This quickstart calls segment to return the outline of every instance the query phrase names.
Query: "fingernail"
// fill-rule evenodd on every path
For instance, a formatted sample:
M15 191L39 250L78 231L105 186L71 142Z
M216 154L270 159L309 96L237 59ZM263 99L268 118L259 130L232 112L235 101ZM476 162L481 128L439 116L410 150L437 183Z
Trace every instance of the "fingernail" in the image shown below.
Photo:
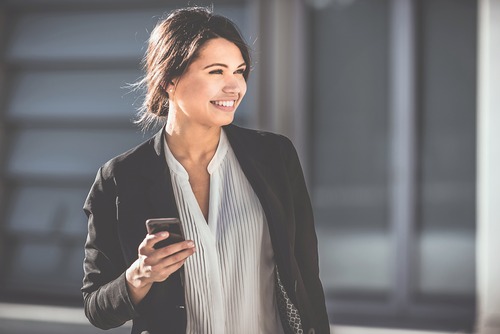
M190 241L186 244L190 247L193 247L194 245L195 244L191 241Z
M169 233L168 235L168 232L164 232L159 235L162 237L168 237Z

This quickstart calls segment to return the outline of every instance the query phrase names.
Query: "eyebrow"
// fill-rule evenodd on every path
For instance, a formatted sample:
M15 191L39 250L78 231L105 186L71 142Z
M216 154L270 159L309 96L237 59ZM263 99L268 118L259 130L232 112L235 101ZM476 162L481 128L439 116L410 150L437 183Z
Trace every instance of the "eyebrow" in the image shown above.
M215 64L211 64L203 68L206 69L211 67L220 66L226 68L227 68L229 67L225 64L221 63L213 63ZM241 64L236 68L239 68L243 66L246 66L246 63L245 62Z

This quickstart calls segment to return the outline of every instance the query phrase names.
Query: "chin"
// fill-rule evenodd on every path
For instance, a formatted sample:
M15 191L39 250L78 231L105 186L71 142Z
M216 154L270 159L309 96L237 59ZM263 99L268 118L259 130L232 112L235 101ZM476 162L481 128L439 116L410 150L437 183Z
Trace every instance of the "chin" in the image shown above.
M219 126L223 126L228 125L232 123L234 119L234 114L230 114L232 115L226 115L225 117L221 117L217 122Z

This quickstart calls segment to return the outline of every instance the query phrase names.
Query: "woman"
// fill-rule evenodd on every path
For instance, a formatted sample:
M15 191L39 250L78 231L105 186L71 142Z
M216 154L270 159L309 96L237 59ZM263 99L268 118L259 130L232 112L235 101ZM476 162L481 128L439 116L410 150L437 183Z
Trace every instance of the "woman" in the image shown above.
M111 160L100 168L84 206L90 224L85 250L83 292L86 315L95 326L105 329L119 326L132 318L134 333L330 333L318 267L317 244L310 201L296 152L289 140L282 136L240 128L230 124L245 93L250 66L249 52L236 27L231 21L204 8L196 7L176 10L158 24L151 35L145 60L147 93L140 120L142 125L163 124L162 130L147 142ZM144 223L148 218L179 217L187 240L162 248L153 248L156 243L169 237L168 233L147 234Z

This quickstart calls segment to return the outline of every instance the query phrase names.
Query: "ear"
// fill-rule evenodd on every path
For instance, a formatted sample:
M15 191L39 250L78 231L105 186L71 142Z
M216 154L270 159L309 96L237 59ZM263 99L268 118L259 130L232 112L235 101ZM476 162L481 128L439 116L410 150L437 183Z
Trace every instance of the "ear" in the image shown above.
M162 82L161 86L168 94L172 94L175 90L176 83L175 85L174 81L170 81L168 84L164 82Z

